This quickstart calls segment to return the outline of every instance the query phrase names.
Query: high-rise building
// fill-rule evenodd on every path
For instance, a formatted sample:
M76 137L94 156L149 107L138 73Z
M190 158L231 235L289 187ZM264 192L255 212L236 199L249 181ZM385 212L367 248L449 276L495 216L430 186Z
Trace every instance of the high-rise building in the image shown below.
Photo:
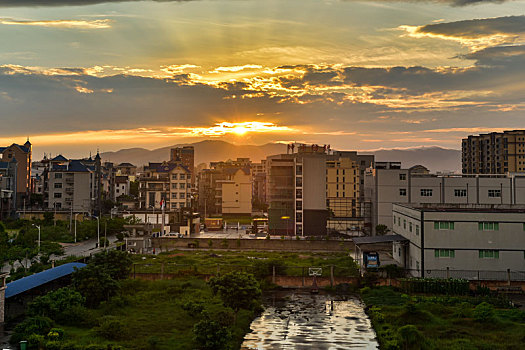
M477 136L471 135L462 140L462 172L465 174L500 174L518 172L520 173L525 172L525 130L512 130L514 131L494 132L486 134L481 134Z
M184 146L182 147L176 147L171 149L170 162L179 162L192 172L192 183L194 183L194 146Z
M326 148L315 145L298 145L296 153L275 155L267 157L266 161L267 177L268 223L269 233L275 235L325 235L328 212L326 204Z

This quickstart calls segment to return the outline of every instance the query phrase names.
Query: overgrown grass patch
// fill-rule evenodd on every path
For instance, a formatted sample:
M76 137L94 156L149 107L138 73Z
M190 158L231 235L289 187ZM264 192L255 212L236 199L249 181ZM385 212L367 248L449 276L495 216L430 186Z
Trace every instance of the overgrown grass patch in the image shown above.
M361 288L361 295L367 306L367 311L370 317L382 349L522 349L525 342L525 312L511 307L504 299L479 297L458 296L409 295L401 293L390 287ZM420 334L425 341L414 345Z

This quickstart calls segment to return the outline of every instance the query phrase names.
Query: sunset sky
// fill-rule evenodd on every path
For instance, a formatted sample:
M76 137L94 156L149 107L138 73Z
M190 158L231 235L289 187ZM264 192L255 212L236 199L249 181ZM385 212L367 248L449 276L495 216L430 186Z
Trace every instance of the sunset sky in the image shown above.
M482 132L525 128L525 1L439 0L418 1L278 0L108 1L98 0L0 0L0 144L23 143L28 135L33 143L36 158L47 152L78 156L98 150L106 151L132 147L153 148L208 139L219 139L239 144L257 144L292 141L331 144L332 148L362 150L432 146L460 148L461 137Z

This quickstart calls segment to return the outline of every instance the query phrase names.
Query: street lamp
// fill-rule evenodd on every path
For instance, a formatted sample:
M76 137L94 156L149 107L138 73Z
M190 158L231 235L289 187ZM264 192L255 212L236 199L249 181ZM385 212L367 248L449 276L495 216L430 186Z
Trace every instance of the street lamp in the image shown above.
M97 240L96 247L99 247L100 241L100 218L97 216L92 215L92 217L97 219Z
M40 253L41 239L41 226L33 224L33 226L35 226L38 230L38 253Z
M76 244L77 240L77 215L81 214L79 213L78 213L74 214L75 225L74 228L74 241Z

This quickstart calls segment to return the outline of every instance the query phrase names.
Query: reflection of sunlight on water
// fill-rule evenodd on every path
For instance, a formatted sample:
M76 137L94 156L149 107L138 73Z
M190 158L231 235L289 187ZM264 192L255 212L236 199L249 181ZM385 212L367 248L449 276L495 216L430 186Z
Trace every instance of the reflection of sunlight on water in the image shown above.
M372 328L369 320L363 309L362 303L356 298L350 298L344 301L334 301L332 296L289 293L286 299L273 299L266 302L266 308L262 315L254 320L251 325L252 332L246 335L241 349L245 350L252 349L335 349L377 349L378 345L375 339L375 333Z

